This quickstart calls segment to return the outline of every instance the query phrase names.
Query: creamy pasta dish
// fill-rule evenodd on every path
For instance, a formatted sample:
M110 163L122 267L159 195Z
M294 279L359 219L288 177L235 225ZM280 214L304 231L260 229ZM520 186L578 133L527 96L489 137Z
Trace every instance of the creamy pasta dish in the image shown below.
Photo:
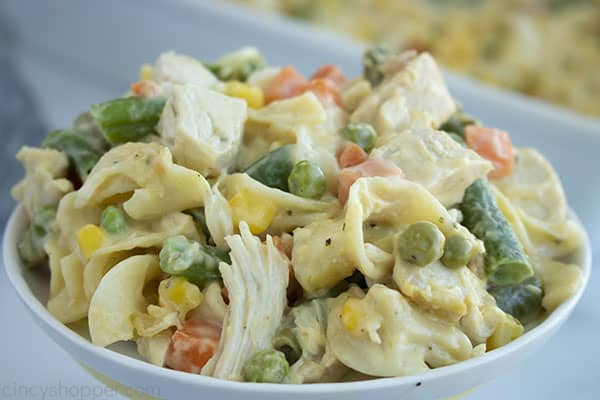
M93 105L68 128L50 132L39 147L24 147L16 154L26 173L12 191L30 222L17 248L25 266L50 269L48 312L65 324L86 320L92 342L100 347L131 340L144 360L162 367L234 381L285 383L332 382L416 374L483 355L518 338L577 291L581 283L580 267L569 262L582 245L582 232L570 218L562 186L550 163L534 148L514 148L508 132L483 125L460 108L449 93L434 59L427 53L407 52L396 54L378 46L364 53L364 75L348 80L338 66L324 65L308 78L291 66L269 66L255 48L242 48L211 63L169 51L141 69L140 78L124 97Z

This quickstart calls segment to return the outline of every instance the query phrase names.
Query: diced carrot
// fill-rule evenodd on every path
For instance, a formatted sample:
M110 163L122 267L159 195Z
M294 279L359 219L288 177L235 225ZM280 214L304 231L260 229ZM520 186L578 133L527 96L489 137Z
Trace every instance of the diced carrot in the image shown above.
M326 105L334 103L341 107L343 105L343 101L339 90L335 84L331 80L327 79L314 79L310 81L303 87L301 92L305 92L309 91L315 94L324 105Z
M345 204L348 198L350 188L355 181L362 177L371 177L378 176L382 177L393 176L403 176L403 173L401 169L391 162L380 158L371 158L364 162L355 166L342 169L339 173L338 192L338 198L341 204Z
M193 319L188 319L172 336L170 345L166 357L166 365L171 368L176 370L194 373L198 374L213 355L218 345L221 333L221 326L218 322L201 321Z
M346 168L354 166L360 164L364 162L368 159L368 155L360 146L353 142L349 142L341 150L338 155L338 163L341 168Z
M339 86L343 85L346 81L346 77L345 77L341 68L335 65L331 64L326 64L320 68L311 76L311 80L314 79L327 79Z
M480 155L493 163L495 169L490 172L489 177L493 179L509 176L512 172L515 160L515 153L508 133L504 131L497 129L481 127L473 125L465 126L466 144Z
M154 97L160 94L161 89L159 85L155 82L151 80L142 80L131 84L130 88L133 93L140 96L149 97Z
M273 101L284 99L296 96L301 94L306 83L306 79L292 66L287 66L282 68L277 75L275 75L265 88L264 93L265 99L265 103L268 104Z

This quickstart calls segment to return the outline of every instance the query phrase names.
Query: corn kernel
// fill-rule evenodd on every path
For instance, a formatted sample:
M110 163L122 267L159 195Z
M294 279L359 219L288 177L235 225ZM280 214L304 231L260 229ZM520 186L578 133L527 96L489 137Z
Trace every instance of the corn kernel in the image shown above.
M507 318L500 323L499 323L494 332L487 340L486 345L488 350L492 350L501 347L522 335L524 330L524 329L520 322L511 316L507 314Z
M348 298L342 307L341 317L342 323L345 329L349 332L354 334L358 334L357 330L360 328L362 316L361 307L359 299L353 298Z
M161 306L170 308L179 312L181 318L183 319L188 312L201 304L202 300L202 294L197 286L189 282L185 278L179 277L170 277L170 278L162 281L159 286L159 302Z
M94 252L99 249L102 245L104 241L105 237L104 233L101 228L96 225L88 224L79 229L76 235L76 237L81 253L88 259L90 259Z
M145 64L141 66L140 71L140 79L141 81L148 80L152 80L153 78L153 68L150 64Z
M255 109L263 107L264 103L264 97L262 89L260 87L248 85L241 82L235 81L230 81L225 84L225 93L229 96L244 99L249 107Z
M247 189L243 189L232 197L229 201L229 205L231 208L234 225L237 227L241 221L245 221L248 225L251 232L256 235L265 231L269 226L275 217L277 211L274 205L270 202L260 201L253 196Z

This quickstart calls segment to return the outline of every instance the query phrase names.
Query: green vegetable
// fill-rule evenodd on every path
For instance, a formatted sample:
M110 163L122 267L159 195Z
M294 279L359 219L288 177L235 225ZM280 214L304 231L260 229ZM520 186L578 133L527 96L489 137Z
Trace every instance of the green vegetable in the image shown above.
M446 239L444 250L444 254L442 257L442 261L448 268L459 268L466 265L470 259L472 250L473 248L471 243L462 236L458 235L453 235Z
M283 353L276 350L264 350L256 353L246 361L242 369L242 374L245 381L250 382L273 383L283 383L287 378L289 370L289 365Z
M128 226L124 213L118 207L110 205L104 209L101 215L101 227L108 233L112 235L117 235L122 233L127 230Z
M62 152L67 156L72 167L82 181L85 181L90 171L96 164L104 152L100 150L76 129L72 128L57 130L49 133L42 143L42 147L51 148Z
M486 251L485 260L485 269L488 279L497 284L516 284L533 275L533 271L526 257L522 247L509 224L499 208L488 185L487 181L479 179L466 189L460 208L464 216L463 223L473 234L484 242Z
M479 125L479 122L470 115L461 110L459 110L452 114L449 118L445 123L441 125L439 129L448 133L458 135L462 139L461 142L464 143L465 135L465 127L469 125Z
M290 193L291 193L304 198L315 199L320 199L326 189L326 179L324 174L320 167L317 164L307 160L304 160L297 163L292 170L288 178L288 184Z
M46 259L46 253L44 247L47 238L50 225L54 222L56 215L56 208L53 206L45 206L37 210L33 215L29 228L25 233L22 239L18 245L18 251L20 256L24 262L30 265L35 265L40 263Z
M424 266L428 265L442 257L445 239L444 236L437 226L430 222L426 221L422 221L411 225L398 237L397 246L400 258L412 264L419 266Z
M518 284L504 285L495 286L488 289L489 293L494 297L499 308L518 319L523 323L530 321L542 312L543 308L542 306L543 290L540 280L535 277L531 277Z
M208 64L207 66L220 80L225 81L233 80L245 82L252 73L266 66L266 62L256 50L252 48L244 48L240 50L222 57L213 64Z
M363 76L370 82L372 86L376 86L383 80L384 76L383 72L381 70L381 65L385 63L394 53L388 46L381 44L366 50L363 56Z
M137 141L142 139L149 134L155 132L154 128L158 121L165 104L165 100L161 98L127 97L91 105L90 112L101 129L108 142L114 145L131 141Z
M341 136L359 145L367 153L371 151L375 145L377 137L376 131L370 124L366 123L351 123L346 126L340 130Z
M272 343L274 348L278 350L284 354L287 361L290 365L294 364L302 355L302 349L294 333L290 328L285 328L279 330L273 339Z
M249 166L245 171L249 176L267 186L289 192L288 182L288 178L294 166L292 154L293 145L285 145L269 153Z
M221 275L218 267L221 260L229 264L231 261L227 252L218 248L201 244L193 240L189 240L183 236L175 236L166 239L160 252L160 267L164 272L174 276L181 276L203 288L209 282L221 279Z

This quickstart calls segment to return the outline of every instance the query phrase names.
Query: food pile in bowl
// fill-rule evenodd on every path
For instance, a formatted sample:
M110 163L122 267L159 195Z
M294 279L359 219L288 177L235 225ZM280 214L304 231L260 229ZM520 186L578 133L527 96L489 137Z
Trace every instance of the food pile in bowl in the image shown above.
M307 79L292 66L268 66L256 48L243 48L210 63L172 52L161 54L153 66L143 66L140 78L124 97L93 105L68 128L50 132L39 147L23 147L17 155L27 173L12 191L30 221L17 249L25 265L51 270L48 311L65 325L87 319L91 341L99 347L134 340L140 355L154 365L228 380L279 383L314 383L411 375L476 357L512 342L575 293L581 285L581 268L569 262L582 245L583 234L568 215L564 189L548 161L533 148L514 148L507 132L483 125L459 108L449 93L433 58L427 53L405 52L396 54L378 46L364 53L364 75L348 81L339 67L325 64Z

